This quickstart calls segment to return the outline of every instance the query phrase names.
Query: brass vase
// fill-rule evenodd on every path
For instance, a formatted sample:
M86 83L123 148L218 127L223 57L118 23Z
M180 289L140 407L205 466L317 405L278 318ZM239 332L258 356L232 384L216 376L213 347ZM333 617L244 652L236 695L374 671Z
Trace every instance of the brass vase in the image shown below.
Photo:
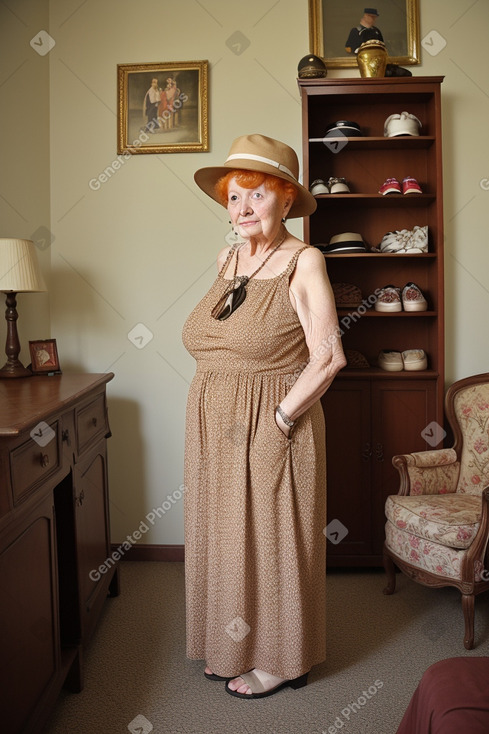
M360 45L357 55L357 61L360 72L362 78L380 77L384 77L388 58L387 51L385 45L382 41L374 40L370 40Z

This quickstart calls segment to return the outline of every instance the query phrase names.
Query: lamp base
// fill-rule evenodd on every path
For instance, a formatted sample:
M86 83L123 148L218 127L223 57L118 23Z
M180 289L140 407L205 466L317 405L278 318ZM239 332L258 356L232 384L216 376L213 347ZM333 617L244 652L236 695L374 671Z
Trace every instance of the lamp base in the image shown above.
M20 350L20 344L17 331L17 323L18 316L16 308L17 305L16 300L17 293L10 291L6 293L6 309L5 316L7 324L7 335L5 351L8 360L0 371L0 378L15 378L32 376L32 372L23 366L18 357Z
M33 374L31 371L23 366L21 362L17 360L16 362L7 362L0 370L0 379L9 378L31 377Z

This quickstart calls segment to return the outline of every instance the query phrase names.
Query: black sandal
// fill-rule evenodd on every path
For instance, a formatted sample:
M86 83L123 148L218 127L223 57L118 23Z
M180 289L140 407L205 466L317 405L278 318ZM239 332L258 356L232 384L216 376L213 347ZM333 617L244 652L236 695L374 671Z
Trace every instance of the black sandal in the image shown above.
M222 677L218 675L213 673L209 674L204 671L204 675L208 680L215 681L227 682L233 679L233 677Z

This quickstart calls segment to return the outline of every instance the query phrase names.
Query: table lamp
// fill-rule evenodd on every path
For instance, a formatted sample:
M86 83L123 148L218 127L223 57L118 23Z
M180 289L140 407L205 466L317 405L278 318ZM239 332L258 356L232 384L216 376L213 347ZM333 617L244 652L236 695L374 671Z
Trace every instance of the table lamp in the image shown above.
M7 361L0 371L0 378L13 378L31 376L31 371L24 367L18 358L20 347L16 323L18 318L16 298L18 292L41 292L47 290L40 270L33 242L29 240L9 238L0 238L0 292L6 293L6 309L5 316L7 323L6 353Z

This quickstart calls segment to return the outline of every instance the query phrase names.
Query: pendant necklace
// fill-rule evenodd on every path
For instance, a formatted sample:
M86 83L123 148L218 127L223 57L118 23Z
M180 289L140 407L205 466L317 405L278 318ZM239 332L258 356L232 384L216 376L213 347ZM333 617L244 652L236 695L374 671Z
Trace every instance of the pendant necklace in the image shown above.
M231 282L231 287L221 298L211 312L211 316L216 319L222 321L227 319L244 301L247 295L246 288L247 283L261 270L271 257L283 243L288 233L285 227L283 234L276 246L271 251L258 268L249 276L237 276L239 250L236 251L236 259L233 279ZM228 257L220 272L225 272L225 269L234 250L233 247L228 255Z

